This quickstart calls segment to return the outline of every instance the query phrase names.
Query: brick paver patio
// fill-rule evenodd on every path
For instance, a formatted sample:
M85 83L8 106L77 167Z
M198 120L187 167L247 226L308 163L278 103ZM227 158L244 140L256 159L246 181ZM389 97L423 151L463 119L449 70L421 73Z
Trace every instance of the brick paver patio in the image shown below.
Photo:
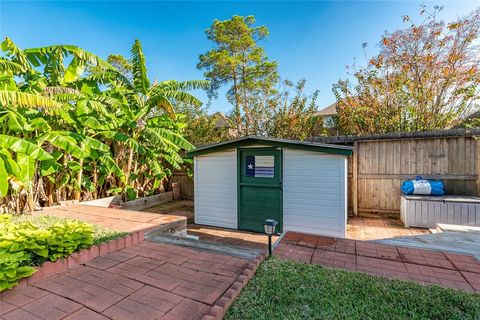
M21 319L73 319L77 320L114 319L201 319L247 267L249 261L230 256L199 251L172 245L144 241L136 245L92 260L65 273L43 280L0 293L0 320Z
M415 281L424 284L434 284L451 288L473 291L480 291L480 262L472 256L452 253L393 246L383 245L357 240L332 238L291 232L287 232L275 249L274 254L279 257L309 263L367 273L384 277Z
M180 216L145 212L94 206L78 204L75 205L65 206L48 207L41 211L36 213L38 215L46 215L57 216L81 220L99 225L111 229L128 232L145 231L155 229L168 227L170 225L175 225L180 224L184 229L186 226L186 217Z

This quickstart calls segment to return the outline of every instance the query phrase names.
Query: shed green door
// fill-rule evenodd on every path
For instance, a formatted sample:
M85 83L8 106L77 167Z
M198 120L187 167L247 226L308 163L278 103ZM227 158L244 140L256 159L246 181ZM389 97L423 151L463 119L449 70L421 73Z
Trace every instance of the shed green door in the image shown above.
M239 183L238 184L238 229L259 232L263 232L263 222L267 219L276 219L279 223L275 232L281 232L283 219L282 208L282 164L281 151L274 148L259 148L255 149L240 149L238 156Z

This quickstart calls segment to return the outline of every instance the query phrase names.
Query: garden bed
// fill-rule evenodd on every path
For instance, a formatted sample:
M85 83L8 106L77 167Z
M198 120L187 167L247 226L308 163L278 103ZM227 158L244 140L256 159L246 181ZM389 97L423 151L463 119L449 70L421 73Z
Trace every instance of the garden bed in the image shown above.
M264 262L258 269L256 275L248 284L242 293L227 312L225 319L379 319L478 319L480 315L480 294L447 289L436 286L424 286L411 282L388 279L301 263L271 258Z
M20 216L0 215L0 291L11 288L18 284L19 279L23 283L42 279L49 275L65 270L72 266L77 265L101 255L124 248L126 245L143 240L143 233L139 232L132 235L76 220L50 216Z

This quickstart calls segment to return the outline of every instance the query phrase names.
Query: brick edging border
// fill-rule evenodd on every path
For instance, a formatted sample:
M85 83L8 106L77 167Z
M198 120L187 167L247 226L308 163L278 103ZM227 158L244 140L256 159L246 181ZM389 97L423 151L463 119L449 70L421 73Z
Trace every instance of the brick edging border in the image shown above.
M44 262L41 266L34 267L38 271L29 277L20 279L17 286L10 289L11 290L20 287L33 284L48 277L65 272L70 269L83 264L98 257L104 256L110 253L127 248L144 240L144 231L136 231L138 232L131 233L124 237L118 239L92 246L88 249L84 249L73 253L70 256L58 259L54 262L48 261Z
M246 268L241 275L238 276L237 279L223 295L216 302L210 309L208 313L204 316L203 316L202 320L219 320L223 318L227 311L229 307L233 304L234 300L238 297L242 290L251 279L254 275L256 271L260 264L264 261L267 256L267 253L260 253L253 262L248 263Z

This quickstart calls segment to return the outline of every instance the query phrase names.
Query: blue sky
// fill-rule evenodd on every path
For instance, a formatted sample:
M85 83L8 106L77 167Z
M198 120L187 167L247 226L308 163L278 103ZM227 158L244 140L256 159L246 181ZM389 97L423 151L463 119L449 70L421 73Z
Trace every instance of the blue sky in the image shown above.
M375 55L378 50L377 44L385 30L392 31L406 26L402 22L402 15L410 15L414 20L419 21L420 4L424 3L431 9L436 5L445 5L440 17L448 21L469 13L479 5L478 1L461 2L379 1L372 2L360 1L341 2L309 1L259 1L253 2L243 1L213 2L195 1L191 2L183 1L164 2L160 1L141 2L115 1L10 1L0 0L0 37L8 36L22 48L35 47L56 44L75 44L106 58L110 52L129 56L130 48L136 38L141 40L147 59L147 65L151 79L168 79L185 80L202 78L202 71L196 69L199 54L206 52L211 46L204 33L214 19L224 20L234 15L255 15L258 24L265 25L270 29L270 36L263 44L269 57L278 61L280 76L291 80L307 79L309 92L320 89L319 103L320 109L335 101L331 88L338 79L346 77L345 66L353 63L355 57L358 64L364 64L365 60L361 44L367 42L367 55ZM228 112L231 108L221 91L218 100L212 102L209 112L220 111ZM202 92L196 94L207 103L206 95Z

